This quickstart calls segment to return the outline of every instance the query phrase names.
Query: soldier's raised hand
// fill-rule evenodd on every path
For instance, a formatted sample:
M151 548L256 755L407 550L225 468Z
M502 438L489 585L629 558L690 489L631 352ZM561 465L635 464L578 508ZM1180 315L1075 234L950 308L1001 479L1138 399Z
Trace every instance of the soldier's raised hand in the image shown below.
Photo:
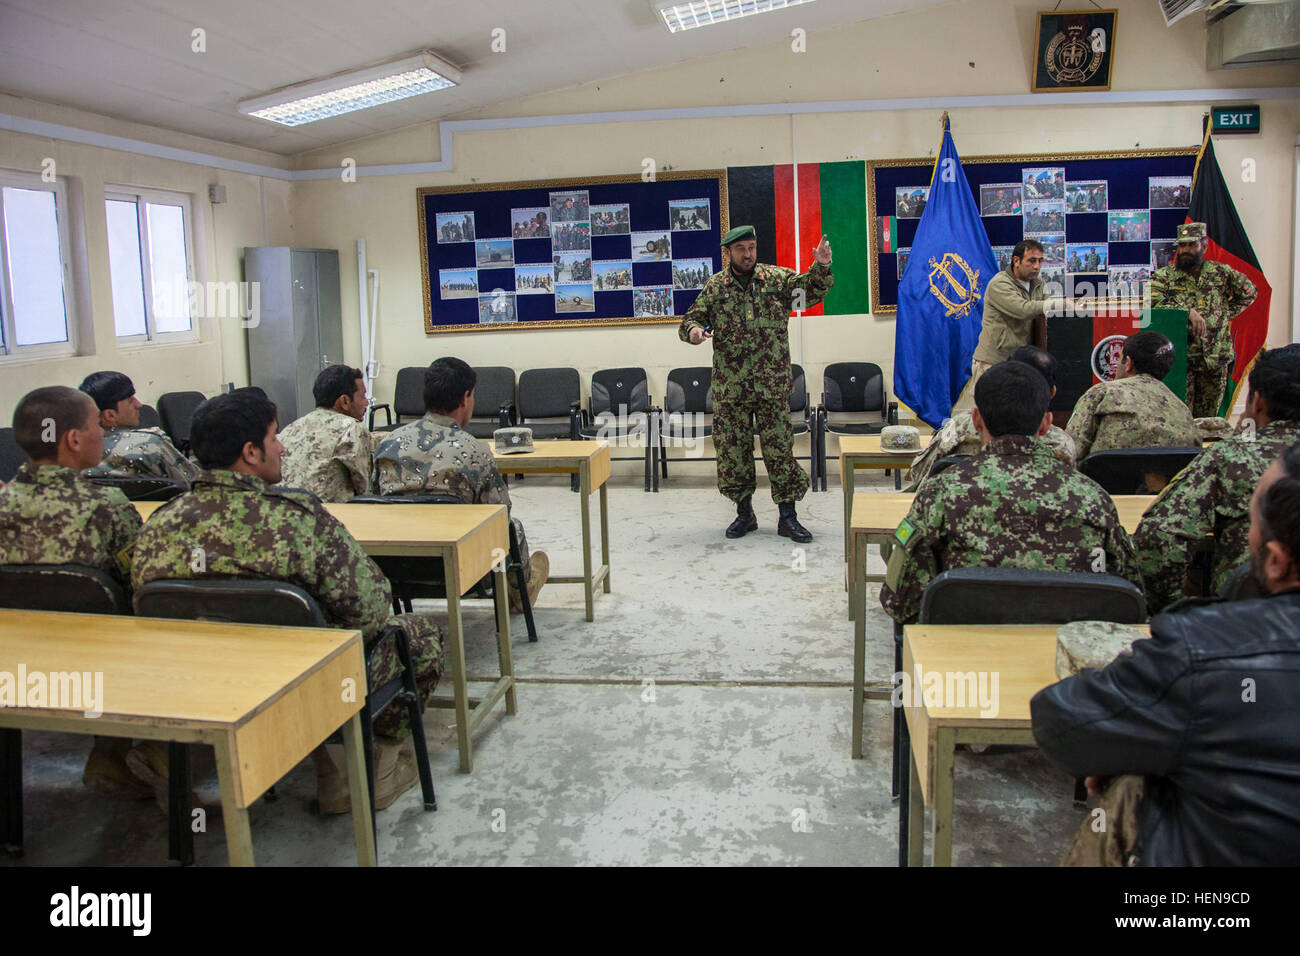
M814 251L814 255L817 262L828 267L831 264L832 258L831 246L826 235L823 235L820 242Z
M705 330L697 326L692 328L689 333L689 339L691 344L696 345L701 344L705 339L712 338L712 333Z

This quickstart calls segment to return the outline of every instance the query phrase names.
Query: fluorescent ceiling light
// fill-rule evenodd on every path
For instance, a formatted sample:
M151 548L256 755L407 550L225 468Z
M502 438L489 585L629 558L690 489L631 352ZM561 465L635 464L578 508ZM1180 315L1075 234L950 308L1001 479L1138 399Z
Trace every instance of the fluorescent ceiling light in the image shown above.
M658 10L670 33L674 33L762 13L770 12L807 3L814 0L696 0L692 2L658 5Z
M461 78L460 71L427 51L394 61L288 87L266 94L238 101L238 111L290 127L305 124L457 85Z

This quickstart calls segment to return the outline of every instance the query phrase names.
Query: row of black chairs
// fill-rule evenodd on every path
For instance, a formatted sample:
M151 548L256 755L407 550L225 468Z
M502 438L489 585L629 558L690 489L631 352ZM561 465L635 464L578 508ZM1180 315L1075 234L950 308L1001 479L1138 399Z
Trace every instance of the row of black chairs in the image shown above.
M1111 449L1092 453L1078 463L1078 471L1100 484L1109 494L1157 494L1177 474L1203 451L1201 447L1177 446L1179 447ZM956 455L939 458L931 468L930 476L936 475L969 456Z

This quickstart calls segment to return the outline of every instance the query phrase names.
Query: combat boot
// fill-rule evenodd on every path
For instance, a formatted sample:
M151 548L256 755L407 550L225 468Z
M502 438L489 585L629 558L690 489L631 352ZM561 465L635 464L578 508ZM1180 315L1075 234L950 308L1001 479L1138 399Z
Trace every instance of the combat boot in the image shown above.
M812 534L801 525L797 518L795 504L791 502L779 504L780 516L777 529L779 535L787 537L798 543L806 543L812 541Z
M749 532L757 530L757 523L756 516L752 508L751 497L746 497L737 504L737 518L730 524L725 533L726 537L734 539L742 537Z

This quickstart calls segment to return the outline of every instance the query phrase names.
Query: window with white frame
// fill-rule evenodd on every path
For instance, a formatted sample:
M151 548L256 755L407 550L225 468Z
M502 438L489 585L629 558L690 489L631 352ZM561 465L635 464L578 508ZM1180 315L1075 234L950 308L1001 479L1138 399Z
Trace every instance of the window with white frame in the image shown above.
M202 302L202 295L192 297L193 281L190 198L186 194L113 186L104 193L116 336L125 343L172 342L196 339L194 306Z
M71 276L68 194L64 178L46 183L39 174L0 170L0 357L29 358L74 353L76 346L73 294Z

